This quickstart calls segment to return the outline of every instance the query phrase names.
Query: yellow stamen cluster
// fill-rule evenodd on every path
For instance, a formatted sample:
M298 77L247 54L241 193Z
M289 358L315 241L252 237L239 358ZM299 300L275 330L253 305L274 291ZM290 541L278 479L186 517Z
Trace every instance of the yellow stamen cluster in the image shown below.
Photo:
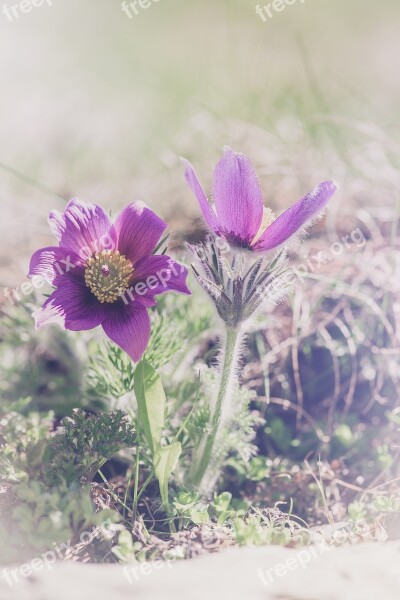
M87 261L85 272L85 282L87 286L100 302L114 303L128 289L132 274L134 269L130 261L118 251L103 250L98 252Z

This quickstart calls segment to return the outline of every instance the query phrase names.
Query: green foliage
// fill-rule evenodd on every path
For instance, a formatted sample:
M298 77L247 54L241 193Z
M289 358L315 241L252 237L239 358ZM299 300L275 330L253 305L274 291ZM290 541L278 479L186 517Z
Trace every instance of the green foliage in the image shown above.
M184 327L185 324L180 320L178 315L174 316L172 321L172 315L153 311L151 321L151 336L150 341L145 353L144 358L155 370L159 370L170 362L175 360L177 356L183 352L186 341Z
M150 449L153 454L161 444L161 440L165 423L166 398L161 379L155 370L146 360L142 360L137 367L135 377L134 388L138 410L138 417L140 425Z
M174 510L174 514L179 518L179 529L186 527L190 524L200 524L209 522L210 518L208 511L209 504L204 503L197 492L193 492L181 491L173 500L172 505Z
M373 499L361 497L360 501L355 501L350 504L348 508L348 513L353 525L353 528L356 533L360 532L366 534L366 539L373 539L383 541L389 539L398 540L400 536L400 494L376 495Z
M254 393L243 387L234 389L233 403L236 408L236 413L229 416L225 429L218 441L218 446L215 453L219 455L230 456L228 464L232 464L236 461L247 463L257 452L257 448L253 443L255 435L255 429L260 423L258 411L249 411L249 406L254 398ZM197 444L208 427L210 411L210 399L215 392L217 381L217 376L213 369L206 369L201 371L200 382L200 397L187 424L187 430L192 444Z
M242 518L238 518L234 519L233 524L235 537L239 545L253 545L257 546L268 545L280 545L285 546L294 540L303 538L303 543L307 536L307 531L300 527L296 522L291 519L290 515L286 515L275 509L264 511L253 509Z
M77 540L80 532L89 530L105 522L116 522L119 517L115 511L106 509L96 512L89 493L89 488L64 482L48 487L38 480L32 479L13 487L14 499L9 511L6 515L1 515L0 530L2 534L2 545L0 549L0 560L6 561L21 558L21 554L28 556L34 554L38 551L53 550L55 544L65 544L66 549Z
M358 502L356 501L352 503L351 503L348 508L348 512L350 519L354 522L358 522L356 521L364 520L367 516L367 512L366 507L362 502Z
M117 557L120 562L136 562L136 554L141 548L141 544L137 542L136 544L133 542L132 535L128 530L124 529L124 530L120 532L118 537L117 544L113 546L112 550L113 554Z
M244 503L234 503L232 495L230 492L215 493L211 502L205 502L197 492L193 492L181 491L173 500L172 505L174 509L174 513L179 519L179 528L182 529L192 524L197 525L213 523L219 526L226 526L231 527L233 520L242 518L247 511L248 506Z
M271 443L275 444L279 452L287 452L290 448L292 444L293 439L292 434L289 427L285 423L283 419L278 417L272 417L269 421L265 428L265 431Z
M7 489L5 506L0 511L0 532L6 543L7 553L4 560L19 556L21 547L29 554L36 550L51 548L54 543L71 541L81 531L110 519L114 521L118 518L116 512L105 509L97 512L90 495L89 483L100 466L117 452L124 448L132 447L136 440L135 432L126 414L121 411L96 415L87 415L77 408L72 416L64 419L61 428L53 435L53 414L32 412L25 416L18 413L10 412L0 418L0 472L3 480L8 480L11 484Z
M225 432L223 443L227 452L231 456L236 457L238 461L248 462L258 451L257 447L254 443L256 429L262 422L258 411L250 411L250 404L255 398L254 393L244 387L238 387L234 392L234 406L238 407L236 414L232 415L232 419L228 427Z
M18 523L19 528L25 535L26 541L35 548L39 542L40 547L47 546L55 542L65 541L71 536L71 532L77 531L93 522L94 510L89 494L88 489L84 490L78 486L62 484L50 490L38 481L33 480L16 487L16 496L20 502L14 510L12 514L14 522Z
M45 452L48 445L49 435L53 427L54 416L52 412L46 413L31 412L25 416L17 412L10 411L4 413L0 418L0 478L14 482L25 480L34 475L42 468ZM20 408L26 408L30 403L25 401L19 404Z
M60 540L77 539L79 532L107 516L96 512L87 486L101 466L108 462L104 472L111 481L106 487L114 506L121 507L123 522L113 553L116 559L126 561L168 556L167 551L154 548L166 540L173 545L167 530L169 525L185 535L195 531L222 528L233 544L280 544L307 543L307 535L294 525L291 517L261 508L293 497L297 514L308 515L320 504L321 491L309 475L305 480L301 462L310 452L312 464L321 455L327 470L332 460L332 470L320 485L328 485L327 498L338 497L332 476L351 482L355 476L362 476L367 485L385 469L388 480L396 477L393 444L400 423L398 414L387 406L374 408L374 418L389 424L383 429L361 421L355 410L346 415L334 414L329 436L321 436L327 429L325 416L330 403L325 399L316 413L298 427L289 401L285 406L258 402L256 396L245 387L235 392L234 406L242 406L219 440L221 455L228 456L214 496L206 499L182 487L183 474L190 466L193 447L208 429L211 399L218 383L214 368L216 348L210 310L198 294L189 299L173 296L160 298L158 308L152 314L152 338L142 363L137 366L116 345L96 342L91 333L76 334L77 342L69 334L47 333L40 339L32 332L22 311L1 330L0 355L6 358L6 378L0 385L4 393L0 408L0 474L9 485L0 526L0 534L18 555L23 544L28 549L45 547ZM400 509L396 494L349 504L349 517L355 522L384 518L397 519ZM310 337L303 341L300 369L311 375L303 381L306 403L319 385L312 372L316 357L314 340ZM133 473L137 464L113 460L115 452L135 447L139 478ZM73 404L64 405L62 385L73 391ZM85 367L88 397L81 393L80 376ZM271 386L272 401L278 387L262 373L266 390ZM80 410L71 411L71 406L102 409L97 415ZM277 369L282 381L291 368L289 362ZM55 413L43 410L58 393ZM44 395L37 392L43 383L43 373L47 376ZM175 545L176 555L186 556L190 553ZM142 528L143 540L135 528L139 522ZM59 426L59 418L64 412L68 415ZM122 489L114 488L113 475ZM19 400L15 390L25 391ZM344 362L340 359L340 367L347 373ZM300 501L307 509L298 511ZM11 359L15 348L18 360ZM343 470L335 473L338 463ZM79 356L79 370L74 364ZM41 371L39 378L31 374ZM55 362L59 352L62 360ZM306 404L305 411L314 410Z
M133 390L134 374L135 369L134 365L127 354L114 344L105 342L101 344L93 344L91 353L89 356L89 365L87 374L88 390L91 397L97 398L101 398L106 402L112 399L116 400Z
M389 496L380 496L374 499L373 506L374 510L380 513L395 513L400 514L400 495L391 495Z
M201 436L201 434L207 431L210 417L210 408L209 403L205 402L204 397L202 400L193 412L192 416L187 425L187 430L190 438L196 443L197 439Z
M162 446L162 438L165 425L166 407L167 401L161 379L155 370L144 358L136 368L134 389L137 402L138 414L138 422L146 440L151 452L154 472L159 482L161 498L164 505L168 506L168 482L181 454L181 445L178 441Z
M0 363L2 367L2 377L0 381L0 393L3 399L18 403L22 397L31 397L31 410L53 411L58 415L68 415L73 407L83 406L83 362L77 351L74 338L68 333L56 327L36 331L32 324L32 312L34 307L28 303L22 303L9 307L0 313Z
M247 470L246 475L248 480L253 481L263 481L268 477L269 471L266 458L261 456L256 456L250 460L247 464Z
M81 480L90 481L102 464L120 450L132 447L136 440L135 432L126 414L121 410L97 415L83 413L81 409L75 409L71 417L65 417L61 422L61 428L51 436L54 420L54 413L42 413L32 412L25 416L18 413L9 412L0 419L0 465L2 478L19 482L37 476L50 485L58 480L70 482L77 482Z
M232 510L231 506L232 498L232 494L229 492L223 492L220 494L214 494L213 501L210 506L212 511L215 513L217 520L217 524L220 525L224 524L227 520L235 517L238 518L238 515L236 511Z
M214 312L210 304L206 302L201 294L196 293L195 286L190 285L190 289L195 289L193 295L189 297L169 294L160 297L158 301L158 311L163 317L164 321L170 323L173 328L172 334L180 341L180 348L182 348L182 343L187 345L194 341L203 333L211 329L214 319Z
M158 371L171 362L176 362L184 356L185 345L202 333L209 324L209 318L203 315L204 311L204 306L196 314L194 319L189 319L186 307L177 295L174 299L179 305L175 306L166 299L160 299L159 311L152 311L151 316L151 335L149 343L143 358L151 367ZM91 398L95 399L100 398L105 402L113 402L132 392L134 388L135 367L128 355L117 346L109 342L95 343L90 344L89 363L87 374L88 391Z
M117 452L124 449L133 447L136 441L136 434L127 415L122 410L96 415L88 415L78 409L73 411L72 417L65 417L62 422L63 432L58 434L51 440L48 450L48 463L46 479L50 482L62 478L69 482L82 480L90 482L99 468Z
M172 474L177 464L182 451L181 443L177 442L174 442L166 446L159 447L155 451L153 460L154 462L154 468L155 474L159 482L161 499L165 507L169 504L168 494L168 484Z

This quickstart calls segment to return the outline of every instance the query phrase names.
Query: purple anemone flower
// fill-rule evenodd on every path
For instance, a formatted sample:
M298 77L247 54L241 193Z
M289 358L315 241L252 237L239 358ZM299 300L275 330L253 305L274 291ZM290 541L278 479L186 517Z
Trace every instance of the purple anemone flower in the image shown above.
M337 188L334 182L328 181L317 185L310 193L293 205L276 219L272 211L264 206L260 186L255 172L248 158L227 148L222 159L217 163L213 180L213 205L210 204L190 163L184 159L186 180L199 202L206 223L217 236L225 238L231 245L257 252L265 252L280 246L295 234L299 232L316 217L320 215Z
M59 323L66 329L75 331L92 329L101 324L108 337L122 348L136 362L141 358L147 346L150 335L150 321L147 309L156 304L154 296L171 290L186 294L191 294L186 284L187 268L165 255L153 254L167 224L143 203L132 203L122 210L112 224L108 215L100 206L73 199L68 204L64 212L51 211L48 222L60 245L43 248L35 252L31 259L28 277L39 276L56 288L40 309L34 313L37 328L48 323Z

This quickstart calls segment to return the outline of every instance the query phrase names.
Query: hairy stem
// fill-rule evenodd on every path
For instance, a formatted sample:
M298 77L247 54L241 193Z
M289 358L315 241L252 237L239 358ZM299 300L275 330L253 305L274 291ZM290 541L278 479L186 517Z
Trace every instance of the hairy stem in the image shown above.
M200 446L198 456L195 458L192 473L191 480L192 485L205 493L210 483L213 483L218 476L219 462L220 457L216 443L219 437L220 430L224 424L222 417L224 409L226 410L232 400L234 390L232 388L235 381L237 363L239 356L239 348L241 336L239 328L227 328L226 333L226 342L223 351L223 359L221 363L221 375L217 398L210 420L210 429L205 439Z

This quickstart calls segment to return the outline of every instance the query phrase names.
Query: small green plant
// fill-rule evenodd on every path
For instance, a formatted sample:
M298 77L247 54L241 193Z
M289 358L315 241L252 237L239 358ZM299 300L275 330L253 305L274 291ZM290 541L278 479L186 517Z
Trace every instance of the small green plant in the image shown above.
M400 514L400 495L391 495L389 496L379 496L374 499L373 506L374 510L381 513L386 513L390 514L393 513Z
M69 482L79 481L91 482L98 470L115 454L124 449L133 447L136 442L136 433L127 415L121 410L95 415L88 415L78 409L73 411L73 415L63 419L61 424L63 429L62 433L58 433L50 442L45 459L47 463L45 477L48 482L56 481L59 477Z
M264 511L257 509L252 509L243 517L233 519L235 537L239 545L253 545L257 546L268 545L287 545L292 542L305 542L309 535L308 531L290 516L283 513L278 508Z

